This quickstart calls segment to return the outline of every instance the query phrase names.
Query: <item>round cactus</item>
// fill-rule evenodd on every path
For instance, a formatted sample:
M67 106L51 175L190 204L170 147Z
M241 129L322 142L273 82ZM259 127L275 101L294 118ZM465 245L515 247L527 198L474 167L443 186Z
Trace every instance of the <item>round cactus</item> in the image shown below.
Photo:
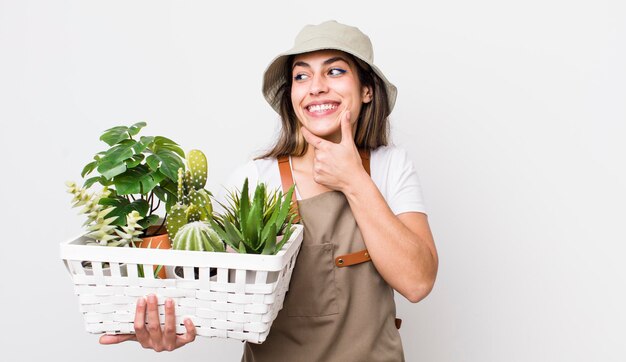
M224 245L218 234L212 228L209 223L201 221L195 221L187 224L180 228L173 240L173 249L180 250L211 251L216 251L221 252L225 251Z

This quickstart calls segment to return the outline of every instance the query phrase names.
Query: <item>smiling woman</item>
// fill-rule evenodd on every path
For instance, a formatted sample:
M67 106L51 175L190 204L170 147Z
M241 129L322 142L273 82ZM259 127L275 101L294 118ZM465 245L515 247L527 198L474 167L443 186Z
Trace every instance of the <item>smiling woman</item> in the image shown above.
M374 64L371 41L358 28L330 21L321 24L305 26L297 37L293 48L281 54L271 62L264 75L263 92L267 102L281 115L281 134L268 152L234 171L228 184L239 186L246 177L251 184L261 181L271 188L281 188L285 193L295 184L294 199L305 233L282 309L274 321L267 339L261 344L245 343L243 361L273 361L284 359L303 361L403 361L404 354L395 313L394 290L415 303L426 297L433 287L438 267L438 257L428 222L416 170L405 151L388 145L389 115L395 103L397 89ZM155 297L138 303L136 326L140 327L136 336L105 336L101 343L115 343L130 339L138 340L143 346L157 350L171 350L190 342L195 334L193 326L187 325L187 334L177 336L173 330L160 328ZM166 321L175 317L172 303L165 307Z

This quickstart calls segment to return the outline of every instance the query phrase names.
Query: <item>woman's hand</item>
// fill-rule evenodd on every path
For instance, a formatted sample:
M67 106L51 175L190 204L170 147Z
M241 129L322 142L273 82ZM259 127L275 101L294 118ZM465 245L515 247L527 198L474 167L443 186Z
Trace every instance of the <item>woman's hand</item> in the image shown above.
M174 306L174 301L168 298L165 302L165 324L162 330L159 319L157 300L156 295L148 295L147 298L140 298L137 303L134 324L135 334L113 335L103 335L100 339L100 344L115 344L130 340L137 341L145 348L153 349L158 352L165 351L172 351L185 345L195 340L196 334L195 326L189 318L184 321L186 333L181 335L176 334Z
M313 163L313 178L315 182L334 190L345 192L348 186L353 185L356 177L361 176L367 176L365 171L357 148L354 142L354 138L350 121L350 111L345 111L341 116L341 143L335 143L321 138L313 134L303 126L301 129L302 133L307 142L314 148L315 156Z

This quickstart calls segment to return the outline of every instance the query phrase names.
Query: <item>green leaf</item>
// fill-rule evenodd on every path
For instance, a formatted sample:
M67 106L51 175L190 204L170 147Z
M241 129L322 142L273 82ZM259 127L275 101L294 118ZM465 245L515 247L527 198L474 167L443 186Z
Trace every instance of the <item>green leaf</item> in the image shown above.
M148 229L150 226L158 224L159 220L159 216L154 214L152 214L137 222L144 230Z
M245 225L247 221L248 215L250 208L250 203L248 189L248 178L246 178L244 182L242 190L240 194L239 207L239 215L240 228L244 231L246 227Z
M152 171L157 171L161 163L161 160L156 155L152 154L153 155L149 155L146 159L146 163L148 166Z
M294 190L294 185L292 185L288 191L280 207L280 212L276 218L275 223L277 228L277 232L280 232L291 209L292 197Z
M153 142L155 137L151 136L142 136L141 138L140 136L139 142L147 146L147 147L151 147L151 145Z
M142 176L139 180L141 184L141 189L144 195L148 194L166 177L162 173L157 171L158 172L151 172L148 174Z
M132 136L137 135L140 131L141 129L147 125L146 122L139 122L134 124L128 128L128 133Z
M125 172L127 168L125 163L119 164L104 163L98 166L98 172L104 176L105 178L109 180Z
M109 197L107 198L102 198L99 200L99 204L105 206L113 206L117 208L121 208L131 203L126 199L122 197Z
M136 200L135 200L124 207L124 211L128 214L134 210L136 210L142 217L146 217L150 209L149 204L146 200L140 199Z
M97 161L93 161L89 163L88 163L83 169L81 173L81 177L83 177L83 178L88 174L92 172L96 167L98 162Z
M167 145L163 145L159 148L162 150L167 150L172 152L184 159L185 158L185 154L183 150L178 145L172 144L165 144Z
M275 249L274 254L278 253L283 247L286 242L288 241L291 236L293 232L291 221L290 220L285 230L286 230L284 234L283 235L282 240L277 244Z
M237 250L239 245L238 241L233 240L231 239L223 228L213 220L210 220L211 225L213 229L217 232L221 239L228 245L235 250Z
M125 161L127 168L133 168L139 165L144 159L144 155L142 154L136 154L131 158Z
M162 173L169 179L173 181L173 182L177 182L178 178L178 168L184 168L184 164L179 156L174 153L170 151L166 150L160 150L147 158L148 165L153 171L158 169Z
M129 139L128 131L129 131L128 127L124 126L117 126L107 130L101 135L100 140L105 142L110 146L114 145L125 139Z
M146 151L147 145L141 142L136 142L132 147L133 151L136 155L141 154L143 154L142 153L145 149Z
M155 146L160 147L166 145L178 145L177 143L170 139L162 136L158 136L154 137L154 144Z
M244 239L240 232L227 220L226 219L224 224L227 237L235 244L237 245L242 241L244 241Z
M127 160L134 156L133 145L135 147L136 141L131 140L127 140L120 144L114 146L107 150L104 155L99 161L99 163L112 163L117 164Z
M102 184L102 179L106 180L104 177L100 176L95 176L97 177L92 177L84 181L83 187L87 189L97 182L101 182Z
M129 169L115 178L113 181L116 189L120 195L139 194L148 195L165 177L162 173L150 171L145 165L140 165L132 169Z
M113 225L122 226L126 225L126 216L134 210L138 211L141 216L145 217L149 210L149 204L144 200L136 200L130 203L125 197L116 197L112 198L111 197L107 198L102 198L99 203L99 204L107 206L113 206L114 208L106 217L117 217L117 219L112 223ZM142 225L140 220L139 224Z
M251 208L248 219L247 219L245 224L245 228L242 228L244 239L247 243L249 245L256 249L258 247L260 240L260 232L259 228L261 227L262 219L262 211L257 203L254 203Z
M265 244L261 253L261 254L268 255L273 255L275 254L276 244L276 229L275 225L272 224L270 227L269 233L266 239L264 239L265 243Z

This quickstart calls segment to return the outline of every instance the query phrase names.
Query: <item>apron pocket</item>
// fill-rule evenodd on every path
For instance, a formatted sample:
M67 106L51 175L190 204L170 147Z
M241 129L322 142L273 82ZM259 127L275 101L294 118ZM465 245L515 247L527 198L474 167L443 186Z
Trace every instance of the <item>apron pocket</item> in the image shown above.
M312 317L338 314L338 295L334 273L333 244L329 243L316 245L302 245L292 275L288 292L285 299L285 307L289 317Z

